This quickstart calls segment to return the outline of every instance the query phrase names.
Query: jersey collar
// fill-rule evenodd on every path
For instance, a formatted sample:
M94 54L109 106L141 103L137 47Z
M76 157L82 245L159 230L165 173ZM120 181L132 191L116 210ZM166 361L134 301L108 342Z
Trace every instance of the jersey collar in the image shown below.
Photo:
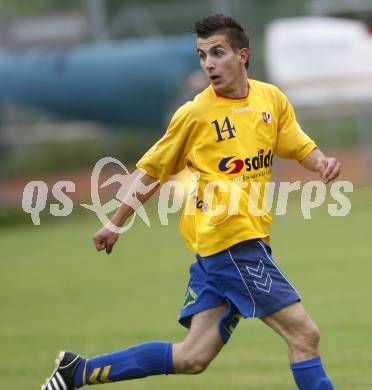
M217 91L212 87L213 90L216 96L216 97L231 100L233 101L238 100L244 100L248 98L251 88L249 82L249 80L247 80L248 87L248 91L246 96L242 97L228 97L223 95Z

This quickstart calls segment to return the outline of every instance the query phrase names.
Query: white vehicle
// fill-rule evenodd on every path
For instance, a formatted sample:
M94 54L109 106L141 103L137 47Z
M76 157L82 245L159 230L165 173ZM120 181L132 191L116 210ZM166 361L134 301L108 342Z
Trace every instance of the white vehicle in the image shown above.
M372 112L372 33L365 24L359 21L327 17L305 17L299 18L276 20L269 25L266 34L266 62L269 79L286 93L295 106L296 110L305 111L319 110L325 113L335 110L345 113Z

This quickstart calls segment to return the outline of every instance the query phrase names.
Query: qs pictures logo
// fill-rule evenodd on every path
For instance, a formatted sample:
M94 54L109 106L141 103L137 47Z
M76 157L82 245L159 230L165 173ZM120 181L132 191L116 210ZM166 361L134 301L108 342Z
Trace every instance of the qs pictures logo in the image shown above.
M245 158L244 160L240 159L235 159L235 156L226 157L221 160L218 167L220 171L225 172L230 175L231 174L240 173L245 166L245 172L249 172L253 170L257 171L263 168L267 168L273 166L273 154L271 149L265 154L265 149L260 149L255 156Z

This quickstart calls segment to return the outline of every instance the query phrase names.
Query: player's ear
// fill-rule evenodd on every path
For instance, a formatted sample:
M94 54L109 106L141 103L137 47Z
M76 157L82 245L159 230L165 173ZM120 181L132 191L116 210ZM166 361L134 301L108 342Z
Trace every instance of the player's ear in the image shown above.
M247 48L243 48L241 49L240 50L240 59L241 63L245 64L248 61L249 57L249 49Z

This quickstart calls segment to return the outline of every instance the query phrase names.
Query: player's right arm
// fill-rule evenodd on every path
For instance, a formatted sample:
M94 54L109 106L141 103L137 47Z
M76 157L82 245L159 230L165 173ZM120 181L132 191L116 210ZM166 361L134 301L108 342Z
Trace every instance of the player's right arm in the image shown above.
M139 204L143 204L155 193L159 186L159 181L155 178L138 170L133 173L135 178L126 196L117 210L111 219L111 224L118 228L122 227L127 219L136 211L132 201L134 196L139 202ZM119 233L112 230L107 224L97 231L93 238L94 243L98 252L105 249L107 254L111 254L112 249L119 237ZM152 188L148 191L143 191L143 188Z
M116 230L114 226L119 227L123 226L128 217L132 215L136 209L135 204L142 204L148 200L160 185L167 181L168 177L179 172L185 167L192 140L192 130L195 125L195 120L189 120L189 109L190 105L186 103L185 105L178 109L171 120L166 132L162 138L151 148L146 153L136 164L138 169L136 172L139 174L130 188L126 197L112 218L110 223L99 230L94 237L94 242L97 250L100 251L106 248L106 253L111 253L113 247L119 237L118 233L111 230ZM155 187L150 190L142 191L152 186ZM112 229L112 223L115 229ZM133 196L135 196L135 203Z

